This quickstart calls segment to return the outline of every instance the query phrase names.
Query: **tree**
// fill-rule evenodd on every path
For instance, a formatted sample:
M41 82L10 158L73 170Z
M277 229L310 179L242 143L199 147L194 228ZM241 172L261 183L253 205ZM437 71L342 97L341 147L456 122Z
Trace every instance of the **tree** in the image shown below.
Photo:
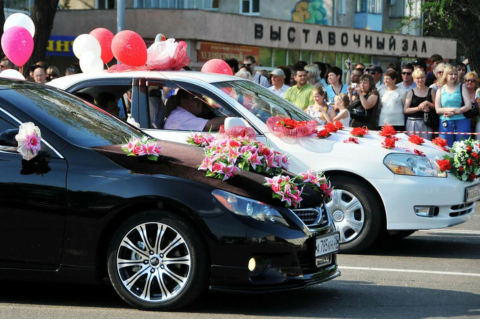
M431 36L456 39L461 49L465 54L468 59L471 69L480 72L480 46L477 45L480 43L480 1L476 0L426 0L422 5L422 11L424 15L424 22L422 27L424 31L424 35ZM404 17L399 27L409 26L412 21L412 17ZM413 6L413 1L408 1L407 6Z
M44 61L46 57L46 50L52 29L55 16L59 2L59 0L34 0L34 4L31 10L31 18L34 23L36 31L34 37L34 47L32 55L28 62L26 64L27 66L35 63L39 61Z

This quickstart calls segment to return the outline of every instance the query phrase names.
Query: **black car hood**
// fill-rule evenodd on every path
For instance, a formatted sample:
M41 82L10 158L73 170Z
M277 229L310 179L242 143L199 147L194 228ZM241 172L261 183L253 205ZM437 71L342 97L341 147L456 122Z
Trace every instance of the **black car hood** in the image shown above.
M277 199L272 199L272 192L271 188L263 185L266 181L264 176L260 174L242 170L240 174L225 181L218 179L205 176L206 172L197 169L205 157L203 148L164 141L162 141L158 144L163 148L158 161L151 161L143 157L127 156L119 144L117 145L93 148L117 164L135 173L154 174L161 174L191 180L219 189L279 207L285 207L285 203ZM302 196L301 208L318 207L322 202L322 197L315 191L309 187L305 187ZM284 173L293 177L293 173L285 172Z

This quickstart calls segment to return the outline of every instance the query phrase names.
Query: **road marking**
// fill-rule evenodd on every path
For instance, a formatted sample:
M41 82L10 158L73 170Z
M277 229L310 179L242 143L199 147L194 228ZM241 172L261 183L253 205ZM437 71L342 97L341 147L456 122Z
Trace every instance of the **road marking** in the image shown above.
M480 231L476 230L461 230L449 229L451 230L445 229L433 229L429 230L420 230L417 232L436 233L440 233L459 234L469 234L480 235Z
M434 274L444 275L448 275L467 276L480 277L480 273L473 273L451 272L434 271L420 270L414 270L400 269L378 268L373 268L353 267L339 266L339 270L345 269L358 270L377 271L392 272L413 273Z

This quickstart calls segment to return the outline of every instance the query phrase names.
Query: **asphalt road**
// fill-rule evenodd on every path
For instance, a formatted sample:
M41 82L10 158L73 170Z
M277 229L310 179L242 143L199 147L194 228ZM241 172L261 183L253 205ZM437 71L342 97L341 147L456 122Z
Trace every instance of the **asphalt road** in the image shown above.
M339 263L342 273L341 277L323 284L291 292L260 295L248 295L208 293L188 308L175 312L148 312L132 309L116 296L112 288L106 285L101 286L0 282L0 318L226 318L230 319L243 318L452 318L480 318L480 203L476 203L476 212L470 221L462 225L447 229L426 231L420 231L405 239L394 243L380 243L363 255L339 255Z

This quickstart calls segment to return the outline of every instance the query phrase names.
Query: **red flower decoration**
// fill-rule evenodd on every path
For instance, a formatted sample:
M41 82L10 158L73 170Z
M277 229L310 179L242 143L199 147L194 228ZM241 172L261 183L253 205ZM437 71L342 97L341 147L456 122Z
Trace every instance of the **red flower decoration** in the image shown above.
M342 123L338 121L334 120L336 121L333 121L334 126L339 130L343 129L344 127Z
M380 132L379 135L386 137L390 137L396 135L397 133L393 126L389 125L385 125Z
M424 143L424 139L422 138L417 135L412 135L409 137L409 141L415 144L420 145Z
M445 139L443 139L439 137L436 137L438 138L432 139L432 143L440 147L444 147L447 146L447 140Z
M350 137L342 142L347 143L353 143L358 144L359 142L358 143L358 138L352 137Z
M472 150L471 146L466 145L468 146L466 146L466 151L469 152L473 151Z
M324 129L324 130L319 131L317 135L318 138L326 138L330 136L331 134L328 130Z
M473 157L477 159L479 158L479 154L475 152L472 152L472 157Z
M358 137L363 137L364 135L368 135L369 132L367 127L361 127L363 128L357 127L355 128L353 128L351 132L351 135Z
M324 129L330 132L336 132L338 131L338 127L337 127L332 123L327 123L324 127Z
M469 180L472 181L476 178L476 177L475 173L471 173L469 176Z
M474 163L473 159L467 159L467 164L470 166L472 166Z
M414 148L414 152L417 156L418 155L425 157L426 157L425 153L419 150L415 149Z
M390 138L386 137L384 142L382 143L382 147L388 149L396 148L395 147L395 141L397 141L393 138Z
M437 160L437 164L439 165L441 171L446 171L451 169L452 167L450 161L446 159L441 159L443 160Z

